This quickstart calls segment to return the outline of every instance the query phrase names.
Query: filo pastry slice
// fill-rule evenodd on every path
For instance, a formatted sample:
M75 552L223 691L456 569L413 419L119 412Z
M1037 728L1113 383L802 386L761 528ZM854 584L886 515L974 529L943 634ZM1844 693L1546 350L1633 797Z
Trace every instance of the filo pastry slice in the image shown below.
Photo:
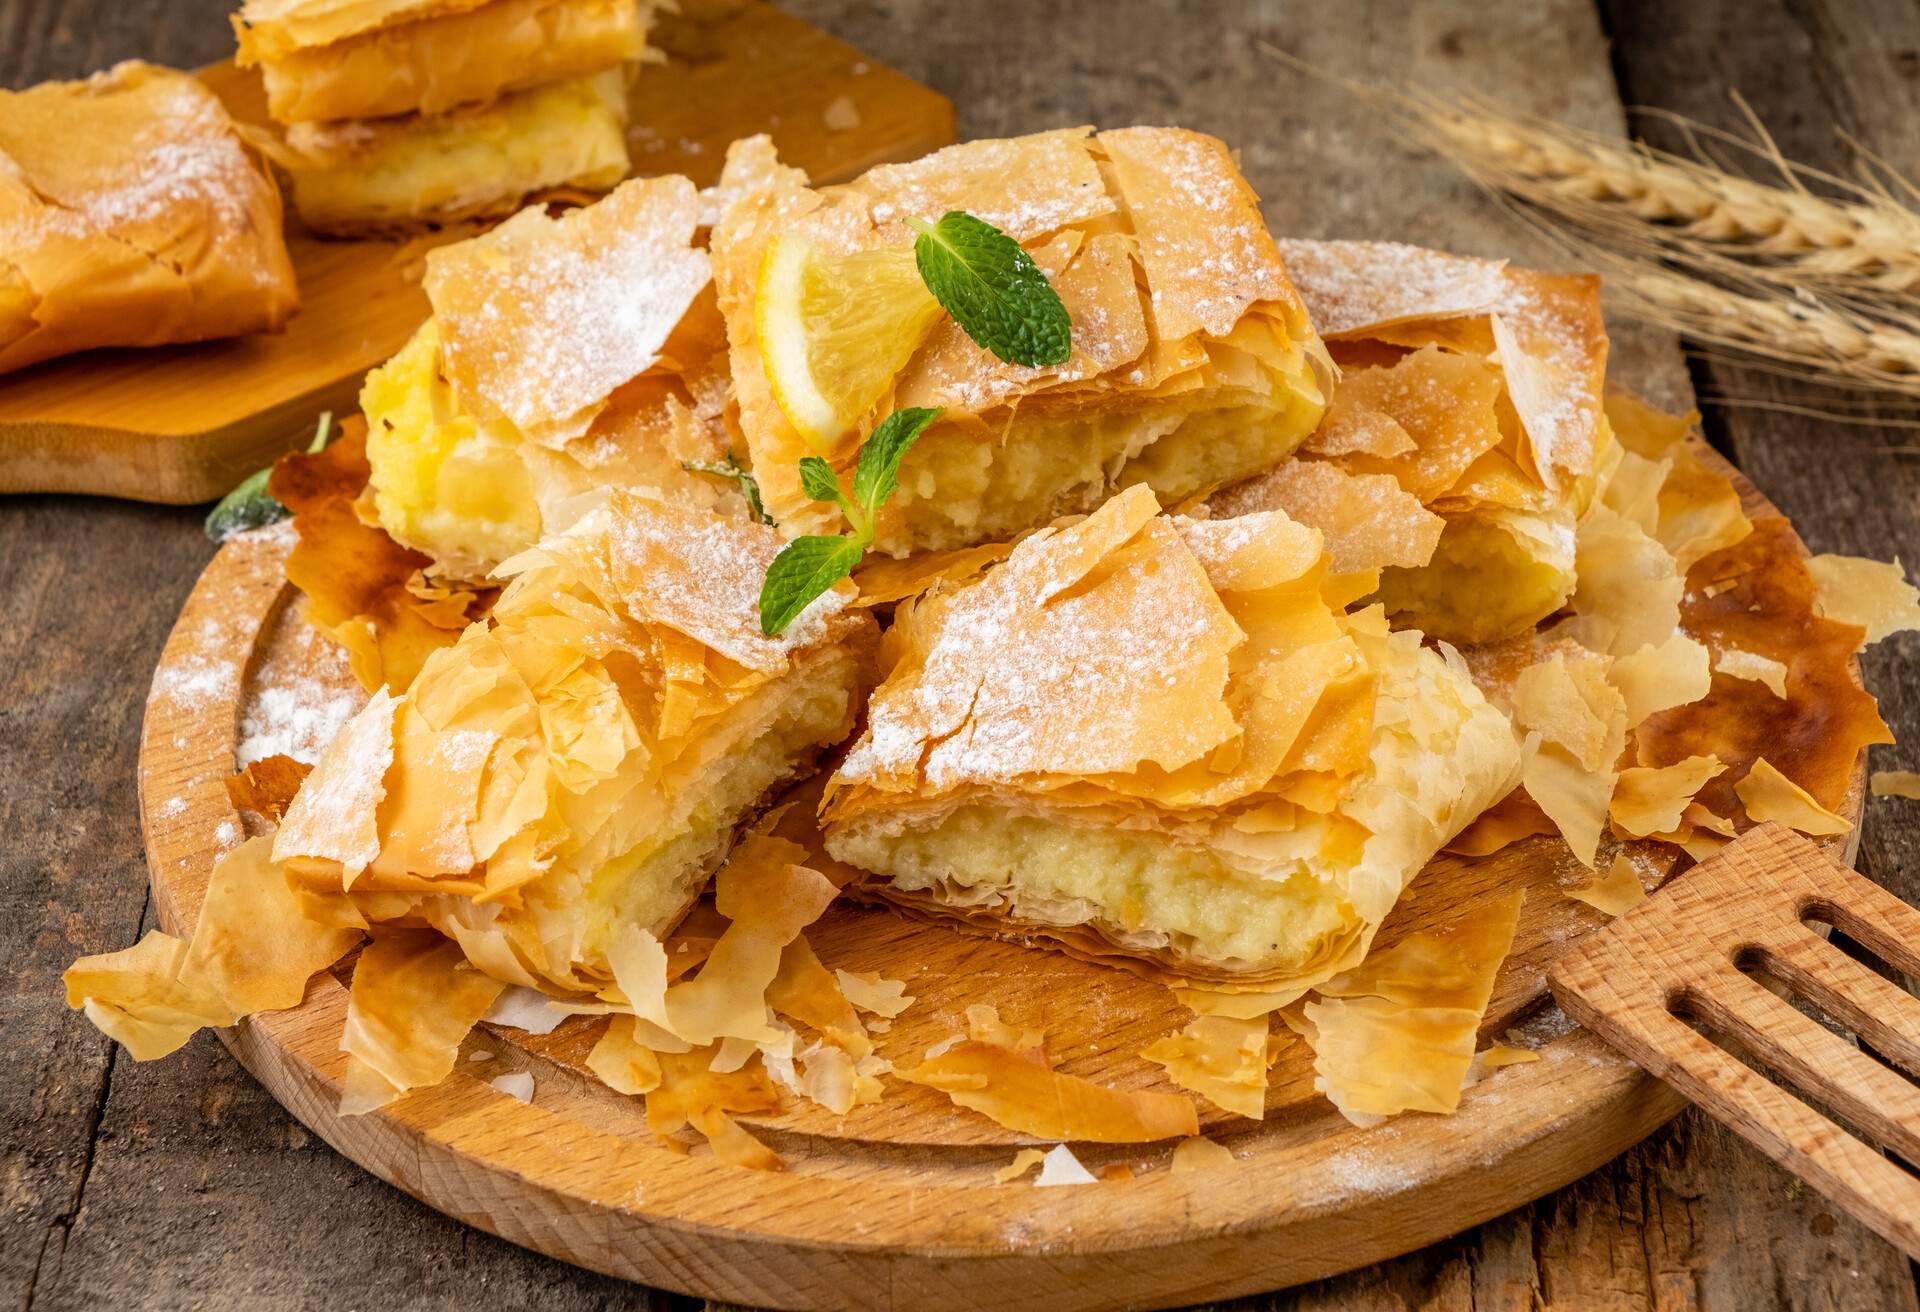
M314 896L315 914L338 914L341 892L365 924L426 921L453 938L479 968L504 981L595 993L609 987L608 944L627 925L663 938L697 897L745 824L774 790L813 771L819 754L848 735L870 678L875 626L849 605L851 584L820 597L778 640L762 636L752 606L779 541L771 528L630 492L616 492L571 528L500 566L509 583L488 620L470 626L456 645L433 653L401 695L378 691L302 784L274 840L273 859Z
M243 140L220 101L198 80L183 73L131 60L84 80L46 83L20 91L0 90L0 373L70 352L104 346L149 346L279 330L298 307L294 272L283 240L280 196L264 160Z
M1279 994L1281 1002L1357 962L1407 883L1448 839L1513 785L1520 757L1508 720L1479 694L1457 656L1424 648L1417 632L1390 633L1377 607L1346 615L1351 580L1329 576L1319 534L1271 511L1217 523L1162 516L1150 491L1136 486L1079 523L1037 531L980 582L904 605L884 646L893 662L869 707L869 726L828 784L821 816L827 849L870 875L854 893L1010 936L1049 938L1063 948L1175 983Z
M238 39L237 64L260 68L270 114L281 123L377 118L412 113L433 114L545 83L593 74L642 57L655 6L650 0L368 0L348 5L329 0L248 0L231 19Z
M816 453L844 472L873 425L897 408L926 405L943 411L902 462L898 490L880 518L877 549L891 556L1007 539L1063 514L1088 511L1118 488L1142 482L1166 499L1181 498L1268 467L1294 450L1321 414L1331 370L1257 209L1257 200L1221 141L1184 130L1138 127L1098 133L1084 127L956 145L910 163L882 165L846 185L809 189L803 173L777 164L764 137L734 144L721 180L712 246L720 305L727 321L740 423L770 514L790 533L830 531L835 512L806 497L797 470L800 457ZM774 238L797 236L831 256L911 247L910 219L931 221L964 210L1021 242L1056 289L1071 319L1072 353L1062 365L1032 368L1003 362L979 346L952 320L939 317L870 412L844 433L804 437L783 412L762 362L756 300L764 259Z
M554 217L532 206L485 234L429 251L424 284L433 313L398 354L368 375L359 400L367 419L372 511L392 539L432 557L438 574L483 578L496 564L566 525L573 499L605 487L647 487L681 504L744 509L725 482L686 471L683 462L718 461L726 450L727 344L711 286L708 254L694 244L701 205L691 181L671 176L628 182L597 202Z
M1620 457L1601 403L1607 344L1596 277L1546 273L1392 243L1285 240L1279 244L1297 286L1342 373L1333 401L1294 461L1212 498L1215 514L1277 508L1322 530L1341 571L1383 570L1378 598L1398 623L1456 643L1494 641L1526 629L1564 605L1576 587L1576 530L1610 461Z

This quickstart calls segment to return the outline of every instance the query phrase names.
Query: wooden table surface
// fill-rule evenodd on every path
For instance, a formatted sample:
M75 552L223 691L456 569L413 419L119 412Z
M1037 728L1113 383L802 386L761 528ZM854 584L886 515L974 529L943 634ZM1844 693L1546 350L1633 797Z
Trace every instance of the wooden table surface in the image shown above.
M0 1005L7 1051L0 1081L0 1298L19 1308L694 1309L699 1301L645 1290L559 1264L447 1219L374 1179L309 1136L205 1034L166 1062L134 1064L62 1004L58 974L74 956L124 946L152 923L134 803L135 749L150 673L178 606L211 553L193 512L74 498L0 499ZM1542 253L1445 167L1399 146L1338 92L1287 72L1257 50L1263 40L1354 78L1470 87L1515 106L1607 132L1624 130L1622 104L1665 107L1735 127L1726 89L1744 92L1792 157L1844 173L1843 127L1910 176L1920 176L1920 6L1912 0L1695 0L1679 5L1619 0L1244 2L1234 0L792 0L789 8L954 98L963 137L1004 135L1064 124L1174 123L1215 133L1234 143L1278 233L1389 238L1525 259ZM1577 1185L1427 1250L1312 1286L1233 1303L1236 1312L1294 1309L1916 1309L1915 1272L1907 1260L1702 1117L1692 1113ZM1708 410L1708 434L1794 521L1815 550L1920 557L1920 463L1899 431L1842 426L1779 410L1820 402L1811 390L1749 370L1689 363L1669 337L1616 325L1616 359L1656 398L1683 404L1694 388L1761 404ZM0 79L10 86L76 75L134 55L190 67L231 50L223 0L0 0ZM1920 768L1920 637L1906 634L1866 658L1868 682L1905 746L1875 749L1874 767ZM1919 803L1876 798L1868 809L1860 866L1911 901L1920 900Z

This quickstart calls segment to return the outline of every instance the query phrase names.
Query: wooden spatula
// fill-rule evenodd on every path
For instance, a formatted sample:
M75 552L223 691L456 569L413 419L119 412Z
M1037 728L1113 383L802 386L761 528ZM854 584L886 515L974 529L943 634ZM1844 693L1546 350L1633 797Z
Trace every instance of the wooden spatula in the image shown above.
M1920 1169L1920 1088L1895 1067L1920 1080L1920 1000L1839 951L1808 922L1832 925L1901 972L1920 977L1920 913L1791 831L1770 824L1751 831L1561 956L1548 973L1554 994L1567 1012L1910 1255L1920 1259L1920 1175L1884 1155L1873 1143ZM1796 1010L1763 976L1817 1006L1892 1064L1886 1064ZM1857 1127L1855 1133L1766 1077L1758 1065Z

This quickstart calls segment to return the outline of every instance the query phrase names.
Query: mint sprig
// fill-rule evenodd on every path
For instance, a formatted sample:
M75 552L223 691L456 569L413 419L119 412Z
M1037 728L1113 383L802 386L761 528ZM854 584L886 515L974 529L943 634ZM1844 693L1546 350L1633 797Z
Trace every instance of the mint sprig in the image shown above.
M769 566L759 601L761 630L767 637L779 636L810 603L851 573L875 538L878 513L897 486L898 467L910 446L941 413L938 408L912 408L891 413L876 429L861 448L854 473L852 495L848 494L827 462L818 456L805 456L799 463L803 491L814 501L838 505L854 532L849 536L808 535L787 543Z
M927 288L974 342L1003 361L1033 367L1059 365L1070 359L1071 323L1065 307L1044 274L1018 242L982 220L962 211L949 211L936 224L920 219L907 220L917 234L914 246L916 264Z
M209 540L218 544L239 533L279 522L291 512L268 492L268 482L274 465L270 464L245 479L217 502L204 521L203 530ZM323 412L319 418L316 432L306 449L308 454L317 453L327 445L332 427L332 412Z
M753 474L738 464L733 452L728 451L722 461L682 460L682 468L691 472L723 478L736 483L746 501L750 516L758 522L773 526L774 521L765 511L758 482Z

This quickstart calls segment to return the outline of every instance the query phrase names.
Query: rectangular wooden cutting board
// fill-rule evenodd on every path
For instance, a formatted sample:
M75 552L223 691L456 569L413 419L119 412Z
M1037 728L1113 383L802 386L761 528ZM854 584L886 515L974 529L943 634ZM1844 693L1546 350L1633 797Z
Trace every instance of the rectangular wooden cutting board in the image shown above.
M353 242L317 240L289 218L288 242L299 278L302 308L283 333L172 347L85 352L0 378L0 492L81 492L182 505L209 500L310 436L317 412L351 413L363 374L397 350L428 312L418 276L429 240ZM652 37L668 62L644 66L632 85L629 140L635 174L684 173L703 186L716 180L727 145L739 137L767 131L784 157L818 181L844 180L877 163L914 157L953 141L953 108L946 98L761 0L683 0L679 15L664 15ZM202 73L241 120L266 120L258 75L222 64Z

